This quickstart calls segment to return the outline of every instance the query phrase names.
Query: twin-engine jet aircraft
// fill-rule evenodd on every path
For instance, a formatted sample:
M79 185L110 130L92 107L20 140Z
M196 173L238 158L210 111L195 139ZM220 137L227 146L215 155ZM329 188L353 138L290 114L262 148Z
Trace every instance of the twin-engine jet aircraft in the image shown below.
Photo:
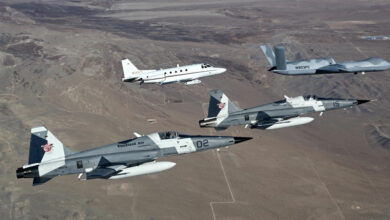
M122 81L127 82L136 82L142 84L159 84L161 85L173 83L182 82L187 85L192 85L201 83L200 78L220 74L225 72L227 70L224 68L220 68L214 67L208 64L197 64L182 66L177 65L177 67L165 69L155 70L140 70L128 59L122 60L122 65L124 74L124 78L122 78Z
M134 133L138 137L105 146L79 152L73 152L68 149L48 130L44 127L36 127L31 129L31 134L29 158L28 165L18 168L16 171L17 178L33 178L33 185L37 185L42 184L59 175L79 174L79 180L86 180L99 178L104 179L118 179L159 172L172 168L177 164L173 162L160 161L156 162L157 158L173 155L177 155L196 152L228 146L252 139L253 138L247 137L215 136L189 135L181 134L177 132L164 132L154 133L144 136Z
M344 108L368 102L370 100L342 99L321 98L314 96L307 96L289 97L285 96L286 100L281 100L276 102L246 109L242 109L233 104L229 99L221 90L215 90L211 92L210 97L208 115L205 119L199 121L200 127L212 127L218 130L224 130L231 126L238 125L245 125L245 127L268 130L288 127L310 123L315 118L309 117L300 117L300 115L313 112L322 112L330 110Z
M285 55L285 48L282 46L275 46L273 51L270 45L262 45L261 48L263 52L271 66L270 71L281 74L288 75L302 75L321 74L344 73L354 73L356 74L360 72L363 74L366 72L370 72L383 71L390 69L390 63L382 58L376 58L374 57L359 61L349 61L337 63L335 61L333 58L321 58L305 60L295 61L287 61Z

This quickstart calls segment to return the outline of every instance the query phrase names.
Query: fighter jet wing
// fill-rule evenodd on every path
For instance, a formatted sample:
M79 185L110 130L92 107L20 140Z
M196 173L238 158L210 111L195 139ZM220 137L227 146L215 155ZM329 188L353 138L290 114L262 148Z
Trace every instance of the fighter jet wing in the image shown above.
M358 67L354 67L352 68L339 68L339 71L342 72L350 72L355 73L353 72L358 72L362 71L362 68Z
M128 165L116 165L104 166L100 166L91 171L86 173L86 179L94 179L98 178L103 179L108 179L116 175L118 175L123 174L124 170L128 169L129 168L138 166L152 161L150 160L146 160L146 161L139 163Z
M296 115L288 115L280 117L274 117L263 119L265 120L257 121L260 122L264 121L267 122L276 122L284 120L286 120L300 116L298 114Z
M250 122L252 123L250 123L252 126L268 124L272 124L276 123L280 121L287 120L294 117L298 117L296 116L287 116L285 117L276 117L268 118L261 120L255 120Z
M351 72L351 73L363 71L361 67L346 67L345 65L339 64L333 64L319 69L316 71L319 73L338 73L342 72L347 73Z
M119 171L113 169L102 167L98 167L100 168L97 168L92 171L87 173L86 175L86 179L91 179L102 178L106 179L108 178Z

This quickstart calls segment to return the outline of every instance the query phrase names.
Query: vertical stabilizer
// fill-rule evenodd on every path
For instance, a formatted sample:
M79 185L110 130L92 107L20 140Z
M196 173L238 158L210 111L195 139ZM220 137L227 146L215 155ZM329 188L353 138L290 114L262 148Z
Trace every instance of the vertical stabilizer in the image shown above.
M128 79L133 77L133 75L138 73L139 71L137 67L128 59L124 59L123 61L122 59L122 69L123 67L124 78L122 79Z
M36 127L31 129L30 149L29 156L29 164L45 162L48 161L61 158L65 158L66 155L72 154L72 152L63 145L61 141L60 141L48 130L44 127Z
M270 45L261 45L260 47L266 57L268 61L271 66L272 67L276 67L276 63L274 51L272 49Z
M279 70L286 70L286 65L285 48L282 46L276 46L274 47L275 53L276 65L276 69Z
M39 164L38 169L39 174L39 178L34 179L34 185L48 181L51 178L49 173L54 170L65 165L66 155L69 155L73 153L68 149L48 130L42 126L40 127L36 127L31 129L30 151L29 154L29 164Z
M227 116L231 113L233 112L240 111L241 109L229 100L229 98L220 90L215 90L210 93L210 97L208 114L208 118L223 116Z
M40 163L45 153L44 149L43 151L43 146L47 145L47 141L45 137L47 136L47 129L43 127L36 127L31 129L30 147L29 152L29 157L28 164Z

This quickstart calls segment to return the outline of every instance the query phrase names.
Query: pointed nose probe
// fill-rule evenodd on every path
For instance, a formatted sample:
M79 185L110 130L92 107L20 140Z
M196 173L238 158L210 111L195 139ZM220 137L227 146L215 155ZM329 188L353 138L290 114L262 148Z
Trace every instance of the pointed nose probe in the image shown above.
M233 137L234 139L235 144L239 143L253 139L252 137Z
M357 105L363 104L371 101L372 100L357 100Z

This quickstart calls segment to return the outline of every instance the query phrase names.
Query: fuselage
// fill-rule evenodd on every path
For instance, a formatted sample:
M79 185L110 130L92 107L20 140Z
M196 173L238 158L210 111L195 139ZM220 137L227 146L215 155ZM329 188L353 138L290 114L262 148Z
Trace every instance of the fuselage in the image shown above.
M151 72L143 73L138 75L139 81L142 81L142 83L146 83L155 84L155 83L164 84L179 82L188 82L193 81L199 78L220 74L227 70L224 68L220 68L214 67L208 64L192 64L194 65L180 66L176 67L167 69L156 70ZM195 85L199 81L195 81Z
M288 74L299 75L314 74L318 71L317 70L325 67L331 65L336 64L336 63L333 58L318 58L314 59L298 61L294 61L288 62L286 64L286 69L284 70L280 70L276 69L272 71L281 74Z
M273 72L281 74L290 75L305 75L318 74L341 73L346 73L369 72L384 71L390 69L390 63L384 59L378 58L369 58L364 60L354 61L349 61L337 63L331 58L318 58L320 59L302 60L304 61L287 62L286 65L287 69L283 70L274 69Z
M320 112L347 107L358 104L358 100L350 99L336 99L318 98L314 96L299 96L297 97L289 98L272 103L229 113L228 115L218 115L218 117L205 119L200 121L200 127L211 127L224 129L235 125L251 125L251 128L268 129L273 125L277 123L282 123L286 122L285 120L298 117L304 114L315 112ZM293 121L289 121L291 126L308 123L312 121L312 118L298 118ZM286 123L284 127L289 127Z
M68 155L64 158L57 158L52 160L39 163L26 165L16 171L18 178L50 177L51 178L60 175L83 173L90 174L89 179L96 178L122 178L111 171L117 169L122 171L145 163L145 167L152 170L140 174L145 174L164 170L164 166L168 168L173 167L168 164L163 164L158 161L155 165L146 163L154 161L159 158L173 155L177 155L202 151L232 145L245 140L236 137L222 136L201 136L180 134L176 132L160 132L127 140L120 142ZM53 169L59 161L66 161L63 165L57 168ZM105 170L111 174L105 176ZM50 170L50 172L45 172L45 170ZM128 171L125 175L130 175Z

